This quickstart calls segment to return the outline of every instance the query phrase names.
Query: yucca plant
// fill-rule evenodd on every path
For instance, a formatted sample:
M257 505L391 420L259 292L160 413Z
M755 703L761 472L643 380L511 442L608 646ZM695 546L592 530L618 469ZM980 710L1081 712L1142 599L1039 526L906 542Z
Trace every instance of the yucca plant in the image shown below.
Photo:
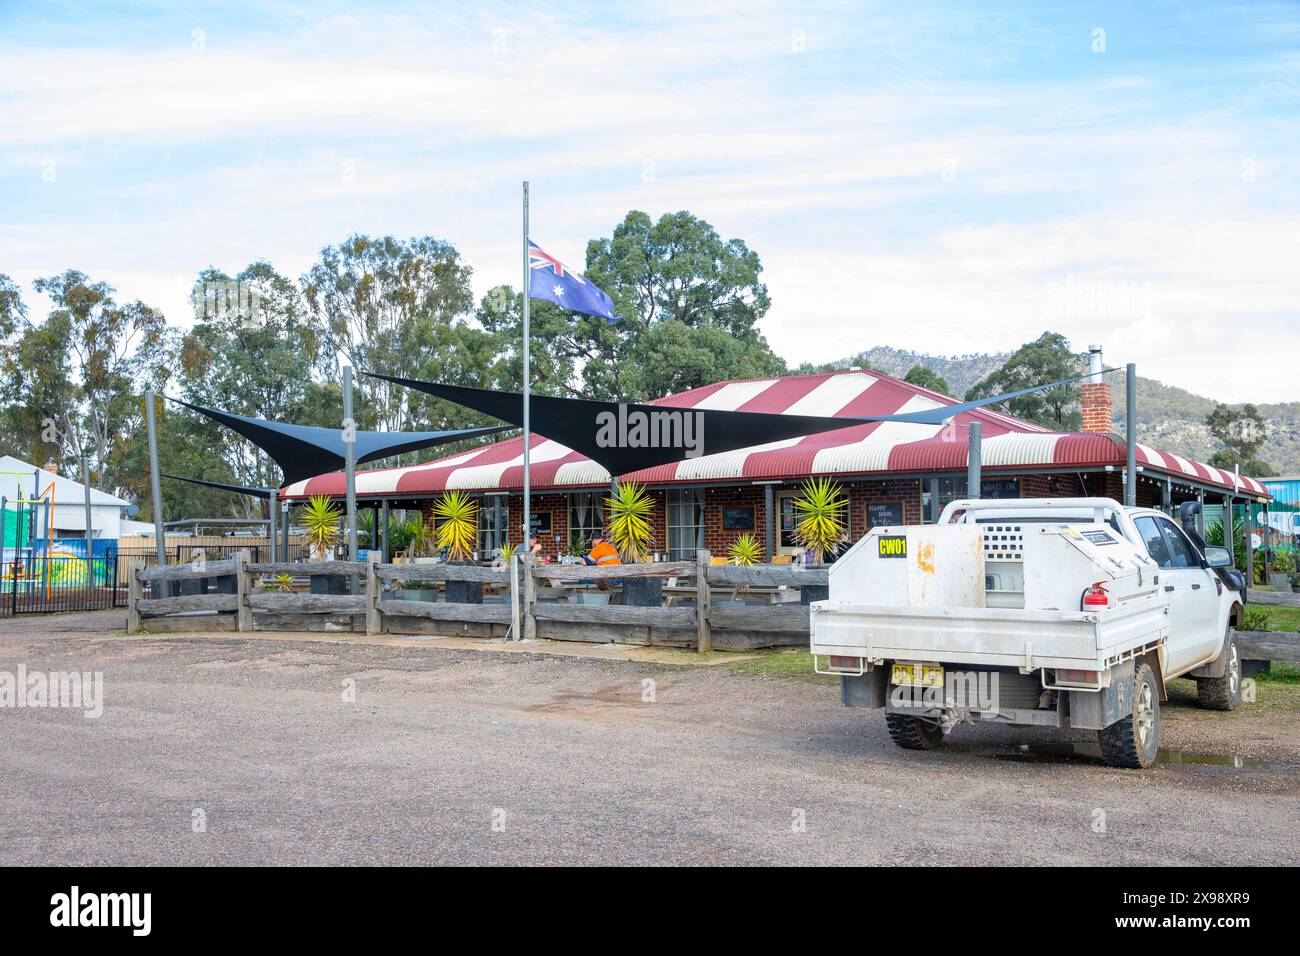
M477 541L478 521L478 505L475 499L461 491L451 491L441 496L432 508L435 521L434 536L439 549L446 548L448 561L468 561L472 559Z
M301 519L306 531L305 533L316 560L323 561L327 552L337 542L339 535L339 523L342 512L328 496L317 495L310 498L301 515Z
M750 566L762 562L765 554L764 545L751 533L746 533L737 537L729 546L728 557L733 565Z
M431 557L437 552L438 548L432 522L419 518L413 518L406 523L405 531L407 538L406 554L408 558L425 557Z
M811 552L813 563L820 564L827 553L833 553L846 538L846 516L848 503L838 483L826 477L804 480L800 495L793 503L796 521L793 534L796 541Z
M516 553L523 553L525 549L522 543L517 543L513 544L507 541L496 549L496 558L495 563L500 566L508 568L513 558Z
M279 573L267 578L262 578L263 590L277 592L292 592L294 577L291 573Z
M633 482L619 482L605 501L609 522L611 541L619 551L623 561L627 563L642 563L648 560L653 541L652 520L654 508L654 500L644 487Z

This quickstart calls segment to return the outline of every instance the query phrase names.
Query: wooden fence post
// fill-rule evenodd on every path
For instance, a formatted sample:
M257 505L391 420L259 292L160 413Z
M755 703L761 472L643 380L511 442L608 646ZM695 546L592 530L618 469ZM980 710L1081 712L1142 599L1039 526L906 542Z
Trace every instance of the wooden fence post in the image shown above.
M251 590L251 576L247 568L249 561L249 555L247 551L240 551L235 554L236 597L237 603L237 631L244 632L253 630L252 609L248 602L248 597Z
M711 628L709 623L710 599L710 588L707 577L708 568L711 561L711 553L705 549L698 549L697 554L697 580L696 584L697 628L697 652L703 653L712 650Z
M509 578L511 614L511 639L517 641L522 640L520 606L520 568L522 557L521 553L516 552L511 554L509 561L510 580Z
M379 578L377 572L379 553L371 549L367 555L366 582L366 611L365 618L367 635L382 633L382 620L379 605L381 591Z
M536 602L535 558L531 553L526 559L522 569L524 578L524 592L523 623L524 639L529 641L536 640L536 621L534 613Z
M138 603L142 596L142 586L137 573L144 565L144 560L140 558L132 558L129 564L128 573L128 609L127 634L136 634L140 629L140 617L138 607Z

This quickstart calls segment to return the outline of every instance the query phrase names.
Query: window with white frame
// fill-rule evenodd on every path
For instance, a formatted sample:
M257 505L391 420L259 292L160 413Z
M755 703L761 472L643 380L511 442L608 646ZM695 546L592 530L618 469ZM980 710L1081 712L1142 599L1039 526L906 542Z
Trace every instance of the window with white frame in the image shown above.
M479 523L478 546L481 550L491 553L508 542L508 499L503 495L486 495L479 499Z
M698 549L705 547L705 492L701 489L671 490L667 497L668 546L671 560L677 561L693 559Z
M593 533L602 529L604 524L603 493L591 492L578 492L569 495L569 544L571 548L577 546L585 548Z

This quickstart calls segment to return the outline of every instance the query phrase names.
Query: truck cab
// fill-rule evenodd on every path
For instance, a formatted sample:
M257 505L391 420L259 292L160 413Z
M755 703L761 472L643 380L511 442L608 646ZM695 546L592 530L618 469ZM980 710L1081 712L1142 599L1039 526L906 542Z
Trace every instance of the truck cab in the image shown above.
M958 724L988 721L1097 730L1104 759L1115 766L1146 767L1156 758L1159 734L1159 705L1167 680L1184 675L1196 679L1202 704L1230 710L1240 701L1241 673L1232 630L1244 603L1241 578L1223 569L1232 562L1226 550L1210 548L1159 510L1126 507L1107 498L959 500L947 505L937 524L873 529L829 568L829 599L811 604L811 647L817 671L840 675L845 705L883 708L894 742L909 749L934 749Z

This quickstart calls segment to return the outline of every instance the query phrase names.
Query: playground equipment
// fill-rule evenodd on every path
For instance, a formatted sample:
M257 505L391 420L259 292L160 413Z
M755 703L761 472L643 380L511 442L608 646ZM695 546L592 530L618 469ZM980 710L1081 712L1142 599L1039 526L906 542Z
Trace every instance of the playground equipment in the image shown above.
M35 544L37 540L39 506L44 505L45 559L42 563L41 575L47 599L51 590L51 557L53 553L53 500L55 484L52 480L43 493L39 491L39 469L33 472L33 493L37 496L30 498L22 497L22 477L26 476L26 472L5 471L0 473L17 477L16 485L19 497L12 499L0 495L0 570L2 572L8 547L6 535L6 525L10 504L17 505L14 534L13 563L10 575L0 574L0 579L9 581L12 587L16 587L22 565L20 559L25 549L30 557L36 557ZM27 543L24 550L23 540L24 530L27 534ZM88 580L91 573L91 567L88 561ZM28 516L24 515L24 509L28 509ZM34 565L29 561L28 568Z

